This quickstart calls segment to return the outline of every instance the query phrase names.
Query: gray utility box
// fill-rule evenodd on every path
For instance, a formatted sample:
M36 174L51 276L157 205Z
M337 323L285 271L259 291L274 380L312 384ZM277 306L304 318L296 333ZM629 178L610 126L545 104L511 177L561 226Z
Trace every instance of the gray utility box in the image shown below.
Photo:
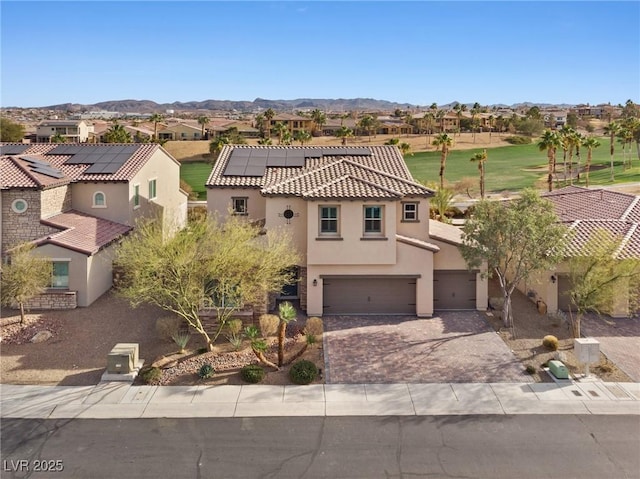
M553 360L548 363L550 373L551 372L557 379L569 379L569 372L566 366L560 361L556 360Z
M129 374L136 368L139 360L139 345L136 343L117 343L114 347L108 354L107 363L107 373L112 374Z
M574 352L579 362L586 364L597 363L600 359L600 342L593 338L576 338L574 341Z

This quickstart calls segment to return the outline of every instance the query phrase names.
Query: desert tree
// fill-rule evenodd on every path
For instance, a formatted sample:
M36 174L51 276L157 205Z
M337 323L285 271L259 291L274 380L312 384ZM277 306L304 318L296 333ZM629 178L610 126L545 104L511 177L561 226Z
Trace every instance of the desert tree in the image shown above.
M540 151L546 151L548 160L548 172L547 183L549 192L553 191L553 177L555 172L556 156L557 147L558 148L562 146L559 136L554 132L550 130L545 130L542 135L537 145Z
M371 115L364 115L360 120L357 125L362 129L366 131L370 142L371 140L372 132L376 128L377 124L377 120Z
M210 141L209 147L209 151L213 158L212 163L215 163L222 150L224 146L229 144L229 138L225 136L219 136Z
M115 262L123 271L123 279L117 286L118 294L128 299L133 307L146 303L153 304L180 317L203 338L208 348L212 350L213 344L235 313L245 305L263 302L269 293L279 292L283 286L293 280L291 268L300 260L289 236L285 231L272 230L262 235L260 227L233 215L223 222L216 218L204 216L196 218L184 229L171 236L163 235L160 221L145 219L138 222L132 234L123 240L117 250ZM215 330L210 335L201 321L200 312L205 307L215 310L217 319Z
M311 113L311 117L314 123L314 133L321 132L324 124L326 124L326 114L322 111L316 107Z
M336 131L335 135L336 137L341 139L341 144L343 145L347 145L347 139L353 137L353 131L349 128L343 125Z
M602 145L596 138L592 137L587 137L582 139L582 146L587 149L587 160L585 166L585 176L586 186L589 187L589 175L592 159L593 149L597 148Z
M611 181L615 181L614 166L615 142L615 139L618 134L620 130L620 126L616 121L611 121L606 125L604 129L604 133L609 137L610 143L610 177Z
M444 180L446 164L446 160L448 155L449 150L453 144L453 138L449 136L445 133L441 133L435 137L432 143L437 148L439 148L441 152L440 159L440 168L439 172L440 184L440 189L444 188Z
M484 149L483 152L479 152L470 158L470 162L477 162L478 166L479 174L479 183L481 199L485 199L485 163L488 157L486 149Z
M299 142L302 147L305 143L307 143L311 142L312 138L312 137L311 133L303 129L296 131L296 132L294 136L294 140Z
M25 322L25 304L32 298L44 292L51 283L52 275L52 264L50 259L34 255L32 250L36 247L31 243L24 243L10 250L10 262L1 266L0 289L2 304L9 306L16 303L20 309L21 324Z
M202 115L203 116L199 116L197 120L199 125L201 125L201 138L204 139L205 135L205 129L206 125L210 123L210 118L206 116Z
M25 127L21 124L13 121L8 118L0 116L0 141L5 142L21 142L25 134Z
M50 141L52 143L58 143L56 144L66 143L67 138L60 133L58 131L55 135L51 136Z
M463 225L461 253L470 269L480 268L486 263L487 270L481 273L488 277L496 277L504 299L503 320L505 327L513 327L511 297L517 285L535 273L554 267L563 257L567 233L567 229L559 223L551 202L540 197L534 190L525 189L519 198L509 201L496 201L482 200L476 204L473 216Z
M623 248L623 238L614 236L611 232L605 229L597 229L582 248L568 258L568 263L571 286L569 296L572 307L570 311L570 320L574 337L579 338L581 334L581 322L585 313L592 310L599 315L604 311L610 308L621 298L626 298L628 309L633 310L638 307L640 296L640 259L628 257L620 257L619 253Z
M154 142L158 140L158 133L157 135L158 128L158 124L164 120L164 116L158 113L154 113L150 116L149 120L154 124L154 131L153 140Z

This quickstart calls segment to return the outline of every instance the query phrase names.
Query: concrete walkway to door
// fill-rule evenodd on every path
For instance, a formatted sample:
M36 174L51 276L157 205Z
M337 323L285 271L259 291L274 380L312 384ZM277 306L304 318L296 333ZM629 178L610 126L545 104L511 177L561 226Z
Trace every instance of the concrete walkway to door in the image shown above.
M324 341L327 384L398 383L411 383L532 382L530 375L526 374L522 364L479 313L470 311L460 312L443 312L432 318L426 319L397 316L324 316L325 330Z

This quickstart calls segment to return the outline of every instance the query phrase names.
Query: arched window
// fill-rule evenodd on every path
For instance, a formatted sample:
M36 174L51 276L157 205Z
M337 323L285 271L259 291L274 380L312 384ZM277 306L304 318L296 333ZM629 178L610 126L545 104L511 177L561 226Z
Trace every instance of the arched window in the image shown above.
M94 193L93 198L93 207L96 208L106 208L106 197L104 193L100 191Z

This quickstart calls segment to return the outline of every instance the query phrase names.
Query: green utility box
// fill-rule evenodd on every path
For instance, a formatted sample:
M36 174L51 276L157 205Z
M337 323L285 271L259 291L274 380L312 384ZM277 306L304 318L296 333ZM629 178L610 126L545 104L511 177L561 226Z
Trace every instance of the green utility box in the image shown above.
M551 372L556 379L569 379L569 372L566 366L560 361L556 360L553 360L548 363L550 373Z

